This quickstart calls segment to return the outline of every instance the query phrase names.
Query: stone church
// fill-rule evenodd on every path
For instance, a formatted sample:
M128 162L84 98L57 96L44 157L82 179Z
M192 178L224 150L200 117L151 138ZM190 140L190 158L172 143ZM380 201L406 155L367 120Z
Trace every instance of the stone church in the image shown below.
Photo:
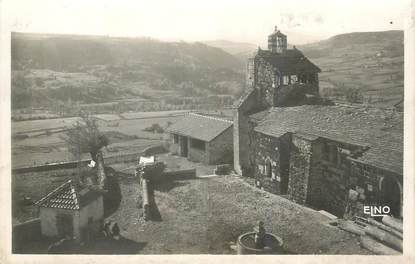
M363 205L388 205L391 209L391 214L397 217L402 217L403 156L403 114L391 109L379 109L369 107L335 104L319 96L319 78L320 68L307 59L302 52L295 47L290 50L287 46L287 37L277 29L268 37L268 50L258 49L254 57L248 60L247 69L247 90L234 107L233 133L234 153L234 169L240 175L254 178L257 187L290 199L318 210L325 210L339 217L349 217L363 214Z

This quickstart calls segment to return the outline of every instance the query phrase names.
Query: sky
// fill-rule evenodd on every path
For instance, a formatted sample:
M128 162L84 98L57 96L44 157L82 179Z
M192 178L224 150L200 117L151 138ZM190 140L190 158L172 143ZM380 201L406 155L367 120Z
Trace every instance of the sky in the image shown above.
M207 0L203 1L193 0L83 0L9 0L6 7L7 19L11 31L24 32L50 33L141 37L149 37L169 41L191 41L226 40L256 44L262 44L273 30L275 26L288 35L288 42L292 44L302 44L327 38L337 34L360 31L403 30L404 19L407 14L410 0L282 0Z

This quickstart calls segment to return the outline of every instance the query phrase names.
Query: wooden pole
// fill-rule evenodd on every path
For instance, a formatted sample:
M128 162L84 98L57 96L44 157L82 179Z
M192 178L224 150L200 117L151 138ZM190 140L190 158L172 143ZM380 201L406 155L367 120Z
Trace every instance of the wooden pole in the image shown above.
M403 226L402 222L397 219L390 216L385 216L382 218L382 222L386 225L391 227L403 233Z
M403 241L395 236L380 229L376 227L368 225L364 229L365 233L369 236L374 238L380 242L401 252L403 251Z
M368 223L373 225L377 227L394 235L400 238L401 239L403 239L403 234L395 229L370 218L368 219Z
M367 236L361 236L360 238L361 244L363 247L371 251L376 254L385 255L397 255L401 254L400 252L393 249Z

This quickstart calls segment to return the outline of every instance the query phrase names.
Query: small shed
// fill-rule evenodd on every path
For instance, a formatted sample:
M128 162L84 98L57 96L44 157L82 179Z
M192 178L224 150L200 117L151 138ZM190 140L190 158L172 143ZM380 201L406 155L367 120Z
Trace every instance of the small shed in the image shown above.
M88 188L83 188L79 184L69 180L36 202L39 207L39 215L41 223L41 234L46 237L61 238L69 237L74 239L78 242L87 241L99 231L102 225L104 216L103 197L102 193Z
M216 117L192 113L190 113L177 122L168 127L167 130L170 135L170 151L181 156L186 157L191 161L200 162L207 164L220 164L231 163L233 160L233 123L232 121Z

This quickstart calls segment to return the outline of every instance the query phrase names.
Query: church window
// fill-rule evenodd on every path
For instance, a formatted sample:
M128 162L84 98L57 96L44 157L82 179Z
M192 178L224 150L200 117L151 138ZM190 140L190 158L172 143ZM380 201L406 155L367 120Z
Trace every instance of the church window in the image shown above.
M288 85L289 83L289 76L283 76L283 85Z
M297 83L298 81L297 75L291 75L291 83Z

